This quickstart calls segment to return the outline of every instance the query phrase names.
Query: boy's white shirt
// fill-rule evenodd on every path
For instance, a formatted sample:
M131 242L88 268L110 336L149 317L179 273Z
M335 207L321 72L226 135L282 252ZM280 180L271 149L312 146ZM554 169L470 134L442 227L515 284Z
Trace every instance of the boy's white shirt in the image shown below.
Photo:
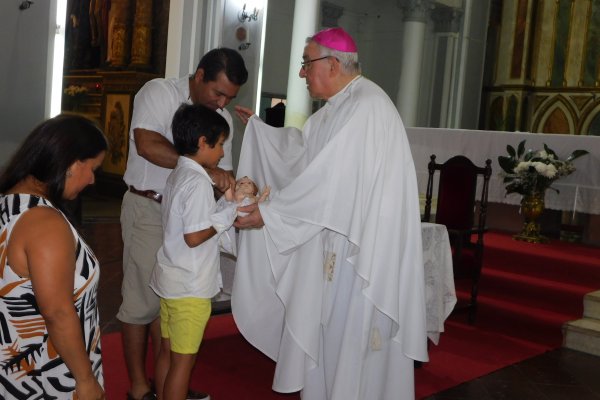
M220 272L218 239L219 235L214 236L198 246L191 248L185 243L183 235L207 229L213 225L211 218L216 209L213 191L213 181L201 165L186 157L179 157L177 165L168 177L161 207L164 234L163 243L157 254L157 261L151 277L150 286L161 298L178 298L187 297L210 298L218 294L222 283Z

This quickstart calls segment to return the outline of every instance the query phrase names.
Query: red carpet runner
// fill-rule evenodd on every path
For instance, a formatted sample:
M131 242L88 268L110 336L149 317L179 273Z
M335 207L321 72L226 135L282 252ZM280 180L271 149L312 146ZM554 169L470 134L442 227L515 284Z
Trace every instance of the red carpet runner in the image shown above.
M507 235L491 232L486 237L485 265L480 287L480 306L475 325L466 325L466 315L458 314L451 317L439 345L430 347L430 362L415 370L417 398L421 399L430 395L557 347L561 344L561 327L564 322L582 317L582 295L600 288L600 249L564 243L556 241L545 245L535 245L514 241ZM213 400L298 400L298 394L284 395L271 391L274 363L244 340L238 332L230 315L212 316L207 328L191 383L192 388L210 393ZM119 333L103 335L103 354L107 399L125 399L127 379Z

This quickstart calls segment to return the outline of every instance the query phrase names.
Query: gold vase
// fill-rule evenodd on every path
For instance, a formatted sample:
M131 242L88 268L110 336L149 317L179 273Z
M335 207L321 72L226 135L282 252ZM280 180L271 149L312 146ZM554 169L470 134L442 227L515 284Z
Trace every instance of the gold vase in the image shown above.
M523 227L521 232L513 237L514 239L531 243L544 243L548 242L548 239L540 234L540 224L536 221L542 214L544 210L544 201L545 193L534 192L528 195L524 195L521 201L521 212L525 219Z

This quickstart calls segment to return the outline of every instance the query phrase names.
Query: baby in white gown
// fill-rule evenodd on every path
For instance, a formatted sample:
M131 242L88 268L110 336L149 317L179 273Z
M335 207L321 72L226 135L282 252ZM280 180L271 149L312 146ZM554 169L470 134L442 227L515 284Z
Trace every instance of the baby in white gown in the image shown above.
M237 216L244 216L248 214L237 211L238 207L246 206L258 202L262 202L266 200L270 193L270 187L266 185L259 196L259 190L256 184L249 177L245 176L236 181L235 191L230 187L217 202L216 207L216 211L211 217L213 224L219 235L219 243L221 250L231 254L235 256L237 252L236 248L235 231L232 225Z

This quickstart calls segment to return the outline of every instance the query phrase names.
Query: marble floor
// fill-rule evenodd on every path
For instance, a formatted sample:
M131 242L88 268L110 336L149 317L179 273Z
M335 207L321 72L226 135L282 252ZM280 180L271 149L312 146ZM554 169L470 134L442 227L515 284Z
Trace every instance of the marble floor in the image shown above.
M600 400L600 358L583 353L566 349L558 349L510 366L429 397L427 400ZM99 298L102 329L104 333L117 331L121 328L115 316L121 301L120 287L122 276L122 245L118 218L119 200L105 200L93 204L84 200L82 233L94 250L102 265ZM229 297L225 293L213 303L213 313L229 312ZM100 207L102 211L90 209Z

